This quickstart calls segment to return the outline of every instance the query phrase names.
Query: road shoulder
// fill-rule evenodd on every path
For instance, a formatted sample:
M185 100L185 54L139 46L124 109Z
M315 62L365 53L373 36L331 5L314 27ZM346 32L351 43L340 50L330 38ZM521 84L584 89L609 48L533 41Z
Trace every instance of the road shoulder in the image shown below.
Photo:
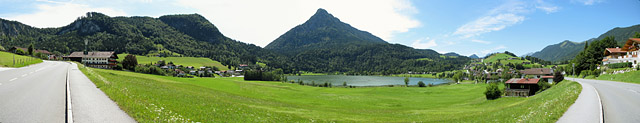
M560 123L572 123L576 122L585 123L598 123L602 122L603 118L602 111L602 106L600 98L598 93L596 89L590 84L576 81L582 85L582 90L579 96L576 100L574 104L570 106L570 107L557 122Z
M101 122L128 123L132 123L136 122L136 121L119 108L118 105L99 89L80 71L75 63L71 63L69 73L70 84L71 94L72 103L73 117L74 122Z

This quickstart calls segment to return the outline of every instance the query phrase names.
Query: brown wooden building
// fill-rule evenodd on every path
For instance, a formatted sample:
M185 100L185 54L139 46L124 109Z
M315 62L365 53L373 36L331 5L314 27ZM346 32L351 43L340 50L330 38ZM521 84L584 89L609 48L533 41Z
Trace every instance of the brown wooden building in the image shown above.
M530 78L525 78L521 79L517 78L513 78L504 83L506 84L506 87L505 92L505 96L521 96L525 97L535 95L535 91L536 93L539 89L538 83L540 79L534 78L528 79Z

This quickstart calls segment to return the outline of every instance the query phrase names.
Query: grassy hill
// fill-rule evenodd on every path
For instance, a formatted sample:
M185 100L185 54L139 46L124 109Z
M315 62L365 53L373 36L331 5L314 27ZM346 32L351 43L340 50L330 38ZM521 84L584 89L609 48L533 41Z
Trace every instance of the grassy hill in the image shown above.
M640 84L640 79L637 77L640 76L640 71L629 71L631 72L627 72L618 74L603 74L596 78L596 79L603 80L617 81L624 82Z
M7 52L1 51L0 52L0 67L21 67L43 62L41 59L36 58L27 56L23 56ZM14 66L14 56L17 63ZM22 62L23 61L25 62Z
M228 70L228 68L220 63L220 62L212 60L208 58L196 57L151 57L135 55L139 64L148 64L152 62L155 63L160 60L164 60L166 63L171 62L172 62L177 65L189 66L193 66L197 68L203 66L213 66L217 67L221 70ZM124 59L127 54L118 54L119 59L117 60L120 62Z
M139 122L471 122L475 121L510 122L534 121L539 122L555 122L568 108L576 99L581 89L580 85L574 82L565 81L544 92L532 97L506 97L495 100L486 100L483 93L486 88L486 84L461 84L422 88L414 87L327 88L305 86L278 82L254 81L245 81L241 78L183 78L160 76L128 72L80 67L83 72L103 91L127 113Z

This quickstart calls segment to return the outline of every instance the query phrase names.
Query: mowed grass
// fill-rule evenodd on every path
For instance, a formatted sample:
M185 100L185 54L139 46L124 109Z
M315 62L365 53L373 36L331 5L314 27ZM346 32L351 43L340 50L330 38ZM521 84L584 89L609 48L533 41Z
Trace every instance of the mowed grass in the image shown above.
M155 63L163 59L166 63L171 62L172 62L176 65L191 66L195 66L193 67L198 68L204 66L214 66L220 69L221 70L228 70L228 67L227 67L223 65L219 62L208 58L198 57L151 57L135 55L139 64L144 64ZM118 61L120 62L129 54L118 54Z
M640 71L631 71L629 72L622 73L616 74L603 74L596 78L594 79L603 80L616 81L632 83L640 84Z
M516 97L507 97L494 100L486 100L483 93L487 85L462 84L423 88L413 87L326 88L305 86L286 83L258 81L245 81L241 78L181 78L151 75L120 71L86 68L80 67L83 72L103 91L127 113L139 122L531 122L555 122L576 99L581 89L578 83L566 81L544 92L530 98Z
M22 67L27 66L29 65L43 62L41 59L27 56L23 56L7 52L1 51L0 52L0 67ZM16 63L14 65L14 55L15 57L15 61Z

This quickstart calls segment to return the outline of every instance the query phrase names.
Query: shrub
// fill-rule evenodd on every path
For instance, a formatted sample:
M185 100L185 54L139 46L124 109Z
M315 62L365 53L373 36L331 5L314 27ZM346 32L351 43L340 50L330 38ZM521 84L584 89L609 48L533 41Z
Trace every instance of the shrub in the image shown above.
M26 53L24 50L20 49L16 49L15 53L21 55L25 55Z
M490 100L496 99L501 97L502 93L502 92L499 88L497 84L493 83L494 84L489 84L487 87L485 92L483 93L485 94L487 99Z
M626 62L622 63L619 63L607 64L607 67L612 69L621 68L628 68L632 67L632 63L630 62Z
M138 65L137 59L135 55L128 54L130 55L125 56L124 60L122 62L122 66L125 70L126 69L134 71L136 66Z
M426 87L425 83L423 81L419 81L418 84L419 87Z
M538 83L539 89L536 93L537 94L551 87L551 85L547 82L540 82Z
M116 66L111 69L118 70L122 70L123 68L124 67L120 64L117 64Z
M346 81L345 83L344 81L342 85L346 87L347 85Z
M561 75L563 74L559 71L556 71L554 74L553 81L557 83L563 81L564 79L564 75Z

